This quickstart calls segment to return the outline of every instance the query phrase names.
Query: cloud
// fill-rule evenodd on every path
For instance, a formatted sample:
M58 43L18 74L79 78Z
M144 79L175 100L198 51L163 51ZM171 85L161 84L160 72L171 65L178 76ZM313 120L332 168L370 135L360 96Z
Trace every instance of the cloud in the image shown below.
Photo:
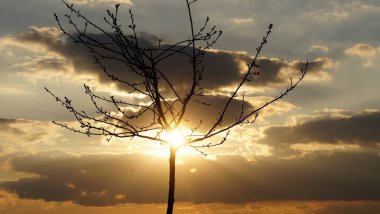
M129 88L121 83L114 84L94 63L90 53L85 47L74 43L70 40L62 40L62 34L58 29L51 27L31 27L27 32L11 37L7 37L8 44L17 45L27 48L32 47L46 54L37 56L24 63L20 63L15 67L21 71L29 71L27 72L19 72L34 79L41 78L66 78L68 81L74 79L78 83L82 80L92 81L92 85L96 82L97 88L101 88L98 84L112 88L110 91L124 91ZM204 78L201 83L208 92L223 90L231 90L241 79L242 74L247 68L247 64L253 59L248 53L217 50L209 50L204 58L205 71ZM247 83L247 89L270 88L286 87L289 83L289 78L298 76L300 68L304 67L304 62L296 60L292 61L287 61L282 59L261 57L257 60L260 67L257 71L261 74L253 78L251 82ZM176 55L170 59L162 61L159 67L168 77L174 86L181 95L185 94L191 86L191 68L187 58L182 55ZM330 75L325 71L331 68L331 59L327 58L318 58L309 63L309 72L306 79L317 81L323 81ZM125 67L122 63L108 61L106 65L110 72L123 79L127 79L133 82L138 82L142 81L140 78L125 71ZM142 45L148 47L154 45L158 38L155 36L145 33L141 33L140 38ZM107 41L104 35L94 34L92 36L102 41ZM168 86L164 84L162 88L162 93L167 93ZM205 98L213 100L221 98L212 97L210 93ZM185 52L191 52L191 48L185 48ZM171 93L166 95L173 96Z
M216 161L193 157L180 157L182 164L177 165L176 192L176 202L189 201L195 203L237 203L272 200L379 200L380 187L378 181L380 177L378 169L380 165L380 159L376 154L366 151L349 153L343 152L332 155L285 160L274 158L263 158L251 163L240 156L218 156ZM154 203L166 201L167 187L167 159L143 155L108 155L104 154L75 156L59 152L47 152L34 155L15 157L12 162L14 170L37 174L38 177L20 179L16 181L3 182L1 186L4 190L15 192L20 198L29 199L42 199L46 201L71 201L77 204L89 206L108 206L123 203ZM196 167L196 174L190 171Z
M255 22L255 20L251 18L231 18L230 21L231 22L235 24L241 25L250 24Z
M281 126L271 126L265 129L263 133L265 137L261 138L258 142L273 146L274 148L273 152L282 153L285 155L293 154L297 151L306 153L319 151L326 152L337 150L353 149L357 149L361 147L376 147L380 141L380 135L378 128L380 125L380 112L377 110L367 110L357 113L353 113L345 110L337 109L326 109L319 112L318 116L311 117L307 116L303 117L298 117L294 123Z
M378 53L378 49L368 44L359 43L347 49L343 52L347 55L353 57L357 57L368 58L372 57Z
M375 11L379 9L379 7L375 5L366 4L366 3L359 1L353 1L345 3L335 2L328 2L328 6L321 9L309 12L308 13L312 18L314 20L320 22L338 22L343 21L355 16L371 11Z
M111 80L94 63L90 53L85 47L74 43L70 40L62 40L62 34L57 28L39 27L30 27L29 31L12 37L13 43L26 47L30 46L48 53L48 55L34 58L17 66L19 70L25 69L31 73L30 77L35 78L65 77L72 82L71 79L92 80L101 85L115 86ZM207 92L206 96L199 99L204 102L214 104L209 107L193 103L186 117L192 121L191 127L195 126L202 118L204 127L208 127L214 122L218 112L228 97L212 94L216 91L231 90L241 79L242 73L246 70L248 62L253 59L248 53L217 50L209 50L204 59L205 70L204 78L201 82ZM305 63L297 60L287 61L282 59L261 57L258 61L260 74L247 83L247 89L254 88L263 88L261 89L284 87L289 84L289 78L299 76L299 71ZM182 55L178 55L162 62L159 67L168 77L181 95L185 94L191 86L191 68L187 58ZM328 58L318 58L310 62L307 80L323 81L328 74L326 70L331 68L332 61ZM140 78L125 71L125 66L121 62L106 62L109 71L122 79L127 79L133 82L141 82ZM225 120L225 124L235 121L241 108L241 100L236 99L233 103L229 116ZM142 32L140 39L143 46L149 47L154 45L159 38ZM111 91L123 91L129 88L120 82ZM104 35L92 34L92 36L102 41L107 41ZM163 85L162 93L169 96L174 96L167 92L168 85ZM256 102L246 104L244 108L252 109ZM254 93L250 93L248 101L258 98ZM184 51L190 53L191 49L187 47ZM135 98L132 102L139 102ZM293 107L288 105L283 108Z
M41 27L31 27L27 32L11 37L14 45L20 45L26 48L30 46L42 50L41 53L47 53L46 56L35 57L24 63L21 63L16 67L22 71L23 68L30 72L21 72L24 73L30 73L30 78L47 78L51 77L66 78L72 82L72 79L79 79L84 81L89 79L99 83L100 85L115 86L111 80L94 63L90 53L86 48L69 40L62 40L62 34L57 28ZM252 60L252 56L242 52L237 52L217 50L209 50L204 59L205 70L204 78L201 82L207 92L212 92L226 89L231 90L241 79L242 73L247 67L246 63ZM269 58L261 57L258 60L260 74L247 84L248 88L261 88L287 86L289 83L289 77L298 75L299 70L304 66L304 62L298 61L287 61L277 58ZM182 55L176 55L170 59L162 61L158 68L162 70L168 77L180 94L184 95L191 86L191 68L188 62L188 58ZM213 122L218 112L215 108L220 108L227 99L227 97L209 93L204 97L200 99L204 102L213 104L211 108L194 103L191 112L186 116L197 124L201 118L203 119L205 127ZM309 63L309 79L315 78L320 81L321 77L327 75L326 70L331 67L331 60L328 58L319 58ZM110 72L123 79L127 79L133 82L138 82L143 81L138 77L124 70L126 66L119 62L108 61L106 64ZM158 37L144 33L140 33L141 45L148 47L152 46L157 42ZM235 100L231 112L240 112L241 105L239 100ZM128 89L128 87L119 82L116 87L111 87L113 91L119 90L123 91ZM108 41L104 35L96 34L91 35L101 41ZM174 95L167 93L168 85L162 86L162 93L172 97ZM237 114L231 114L230 118L225 120L226 124L236 119ZM247 103L245 108L252 109L253 103ZM204 118L206 111L215 117L210 117ZM191 48L185 48L185 52L191 53ZM257 98L253 93L250 98ZM163 47L169 44L162 44ZM138 102L135 98L134 102ZM210 122L206 120L210 118Z
M120 3L129 5L133 5L132 1L130 0L68 0L68 2L76 4L89 4L93 5L102 4L115 4Z
M52 54L58 55L64 58L51 57L34 62L36 68L43 68L46 77L46 71L55 67L59 71L66 73L70 69L66 67L67 63L71 62L75 73L80 75L87 74L94 76L101 83L108 84L112 81L102 72L98 66L94 64L94 60L88 50L82 45L73 43L70 39L62 42L61 35L58 29L45 27L31 27L28 31L13 38L15 44L27 46L32 45L47 50ZM246 70L246 64L253 58L246 53L217 50L212 50L207 52L203 60L205 68L204 79L201 84L207 89L212 90L234 86L241 78L241 73ZM270 87L283 86L288 84L290 76L295 76L297 71L304 65L304 62L298 61L293 61L289 62L278 58L267 58L263 57L258 59L258 63L260 67L258 70L261 74L254 79L249 85L252 87ZM176 55L162 62L159 67L169 78L174 84L175 88L180 91L186 91L191 85L191 68L187 57L183 55ZM331 60L327 58L319 58L310 62L309 69L309 77L315 78L324 74L326 69L331 67ZM131 79L136 82L143 81L136 76L124 71L126 66L121 63L112 61L105 62L105 63L110 72L123 79ZM140 35L141 43L148 47L154 45L159 38L145 33ZM91 35L101 41L108 41L104 35L96 34ZM118 84L118 88L126 89L126 85ZM191 49L187 47L184 51L190 53ZM69 75L76 75L72 73Z
M179 214L199 213L206 214L244 213L267 214L277 213L286 214L308 214L312 213L321 214L355 214L359 213L372 214L377 214L380 207L380 201L325 201L321 202L313 201L273 201L269 202L257 202L240 204L207 203L199 204L175 202L175 212ZM16 195L2 191L0 194L0 212L16 214L21 214L26 212L31 213L48 214L53 213L57 214L74 213L82 213L101 214L105 213L112 214L128 213L141 214L147 214L164 213L166 209L166 204L125 204L116 206L102 207L94 207L82 206L70 203L43 202L42 200L30 200L20 199Z
M329 52L329 48L325 45L312 45L309 50L312 52L316 52L327 53Z
M327 204L317 211L316 214L343 214L341 213L348 214L354 214L361 213L372 214L376 214L378 213L380 209L380 205L376 202L334 202L336 203Z
M10 132L15 134L19 134L23 132L19 129L20 128L10 126L15 123L16 123L20 122L14 119L9 119L1 118L0 121L0 126L1 130L8 133Z
M4 144L5 142L20 143L36 143L43 139L47 138L47 132L49 125L45 122L34 121L28 120L24 120L10 119L0 118L0 136Z
M297 108L297 106L293 105L293 104L283 100L279 100L281 101L276 102L265 108L266 109L259 113L261 115L265 117L267 116L280 115L293 110ZM261 96L257 96L255 97L251 97L247 98L249 103L250 103L255 107L260 106L273 99L272 97Z
M39 27L31 26L28 31L17 35L7 35L0 38L0 50L10 53L6 57L7 61L11 62L9 66L5 70L12 75L34 82L37 80L44 79L55 80L60 79L59 82L63 79L73 82L72 74L74 73L71 62L67 60L60 54L56 52L61 49L63 45L61 39L62 34L61 31L54 27ZM77 75L79 80L84 78ZM23 85L28 84L24 82Z
M332 20L336 21L340 21L348 18L350 15L345 9L341 8L337 5L336 5L332 8L315 11L311 13L312 15L313 20L317 21L326 22Z
M38 45L36 49L38 52L38 48L46 48L46 49L55 51L59 50L62 46L62 42L60 38L62 36L62 32L57 28L53 27L42 27L30 26L28 30L28 31L12 37L13 36L7 36L10 40L12 45L24 45L24 47L30 47L30 45Z

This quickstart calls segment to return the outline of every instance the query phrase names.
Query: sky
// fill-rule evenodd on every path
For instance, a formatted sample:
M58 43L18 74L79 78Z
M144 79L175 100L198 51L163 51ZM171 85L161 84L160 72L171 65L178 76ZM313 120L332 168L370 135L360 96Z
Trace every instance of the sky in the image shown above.
M207 93L204 98L211 106L191 104L186 115L190 120L188 129L202 119L201 131L212 125L226 97L239 80L247 62L256 54L256 49L266 32L269 24L273 24L273 30L258 60L260 74L245 86L246 110L253 109L281 94L300 74L299 70L309 60L309 70L302 82L283 99L262 110L255 123L236 127L231 132L226 142L220 146L202 150L206 156L190 148L181 148L177 154L176 195L175 213L286 213L340 214L361 213L376 214L380 213L380 74L380 2L375 0L350 1L326 0L315 1L307 0L198 0L192 7L195 28L200 28L206 17L210 16L210 23L223 31L221 38L204 57L205 77L202 83ZM62 34L53 14L57 13L66 28L64 14L69 12L61 0L1 0L0 8L0 213L164 213L167 196L168 180L168 149L158 143L140 139L122 139L80 135L55 125L50 121L60 121L75 126L76 119L43 88L46 87L60 97L68 96L75 107L96 116L95 110L83 87L84 82L102 97L114 96L134 103L145 102L144 97L128 94L126 88L109 80L93 62L91 55L85 47L74 43ZM139 38L149 46L159 39L168 45L190 36L190 30L185 1L168 0L69 0L89 18L105 28L103 19L107 9L112 10L115 3L120 3L120 21L123 26L129 26L128 8L134 13ZM160 64L179 89L187 84L188 64L184 57L175 57ZM240 112L242 100L238 98L233 102L225 123L231 122ZM124 66L113 62L106 65L122 78L133 78L126 75ZM152 116L147 114L138 122L145 123ZM219 142L223 136L217 136L208 142ZM93 34L102 38L98 31Z

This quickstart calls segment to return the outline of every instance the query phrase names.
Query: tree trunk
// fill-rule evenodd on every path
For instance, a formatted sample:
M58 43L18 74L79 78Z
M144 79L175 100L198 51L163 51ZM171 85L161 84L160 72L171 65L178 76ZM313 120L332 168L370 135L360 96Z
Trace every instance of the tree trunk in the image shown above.
M174 199L175 181L175 162L177 149L172 146L170 146L170 150L169 167L169 190L168 195L167 210L166 214L171 214L173 213Z

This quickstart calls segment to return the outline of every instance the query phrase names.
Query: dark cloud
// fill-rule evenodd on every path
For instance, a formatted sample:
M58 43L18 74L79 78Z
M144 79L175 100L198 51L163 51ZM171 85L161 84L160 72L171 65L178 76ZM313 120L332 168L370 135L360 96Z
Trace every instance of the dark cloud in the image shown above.
M317 214L356 214L360 213L371 214L378 214L380 209L380 204L376 202L369 202L365 203L361 202L355 202L341 203L337 203L324 206L323 207L323 208L315 212Z
M252 213L259 214L277 213L286 214L347 214L378 214L380 207L380 201L325 201L321 202L313 201L272 201L270 202L257 202L241 204L207 203L197 204L176 202L175 207L175 214L182 214L198 213L211 214L220 214L231 213L248 214ZM16 214L32 213L45 214L87 213L96 214L118 214L122 213L145 214L165 213L166 209L166 204L128 204L110 207L93 207L52 203L40 201L21 200L12 194L4 191L0 193L1 202L5 205L0 207L0 212Z
M294 144L321 143L344 144L357 144L365 146L372 146L380 142L380 112L376 111L365 111L351 116L335 117L330 115L320 116L294 125L284 126L273 126L268 128L264 131L265 137L260 142L276 146L283 144L288 145Z
M54 51L58 51L62 49L63 44L60 38L61 34L59 30L59 29L51 27L37 27L31 26L27 31L23 33L16 36L15 37L16 40L20 42L30 43L40 45L44 47L46 47Z
M42 45L48 49L63 56L67 59L73 62L75 72L91 74L98 77L98 80L102 83L110 83L111 81L97 66L87 48L80 44L74 43L69 39L62 41L57 29L53 28L43 28L31 27L29 31L16 37L17 41ZM247 53L224 51L208 51L203 60L205 68L204 78L201 84L206 89L212 90L224 87L235 86L241 79L241 75L246 69L248 64L252 58ZM248 84L256 87L285 85L289 82L289 78L297 74L294 71L298 71L302 67L304 67L304 62L298 61L289 62L275 58L259 58L257 63L261 66L258 70L261 74ZM192 75L191 74L191 65L188 57L184 55L174 55L158 65L159 69L166 74L177 90L184 94L191 86ZM110 60L104 63L109 71L122 79L126 79L132 82L141 82L142 80L138 77L130 72L126 72L126 66L120 62ZM317 76L319 72L323 72L330 62L328 58L320 58L310 63L309 75ZM153 47L158 40L156 36L145 33L140 33L140 45L147 47ZM91 35L99 41L108 41L107 36L100 34L93 34ZM57 61L57 69L61 68L62 61ZM184 52L192 53L191 48L185 48ZM118 84L119 88L126 89L126 85ZM50 61L48 64L49 68L55 64ZM289 70L294 72L290 75ZM166 84L163 88L168 87Z
M97 77L98 81L104 84L108 84L112 81L99 68L93 61L92 57L87 48L79 44L74 43L69 39L62 41L58 30L54 28L42 28L32 27L29 31L16 37L17 41L43 46L52 52L60 54L73 63L76 74L90 74ZM252 59L247 53L212 50L207 52L203 60L205 67L204 78L200 84L207 90L213 90L225 87L236 86L241 79L241 72L245 70L248 62ZM277 58L259 58L257 63L261 66L257 69L261 74L255 77L246 85L255 87L278 86L283 86L289 83L289 77L297 75L297 71L305 64L299 61L288 62ZM165 60L159 65L159 69L166 74L176 89L182 96L186 94L191 86L191 67L189 62L189 58L184 55L175 55L169 59ZM221 96L214 96L208 95L201 98L196 98L213 105L209 106L203 106L197 103L193 102L186 116L191 120L191 127L194 127L202 118L204 127L209 127L215 120L228 98ZM126 72L126 67L123 63L112 61L108 61L106 65L109 71L122 79L137 83L141 81L138 77L130 72ZM51 71L54 71L54 67L61 72L69 72L63 64L68 63L60 59L50 58L38 62L39 65ZM326 57L325 59L318 59L310 63L309 76L318 76L325 68L330 62ZM239 100L234 100L232 104L224 125L236 120L240 113L241 105ZM140 38L142 46L151 47L157 42L158 38L147 33L141 33ZM107 41L106 35L93 34L91 35L99 41ZM120 82L117 87L122 90L128 88ZM246 104L244 109L252 109L252 104ZM164 84L162 94L170 87ZM186 48L184 52L192 52L191 48ZM145 118L154 118L150 115L145 115ZM166 96L171 96L167 92Z
M100 82L106 84L112 82L104 73L100 71L98 66L94 64L91 55L86 48L69 40L62 41L58 30L54 28L40 28L32 27L29 31L17 37L17 41L41 45L50 50L63 56L67 59L73 62L75 72L78 74L91 74L97 77ZM241 78L241 73L246 65L252 58L245 53L212 50L208 52L204 58L205 72L202 82L206 89L210 90L217 89L222 87L235 86ZM248 85L261 87L271 85L281 85L288 84L289 78L289 70L294 71L298 71L303 63L298 61L288 62L279 59L259 58L258 62L260 66L258 70L261 74L248 83ZM211 104L211 106L205 106L192 101L186 116L190 121L190 126L193 127L198 124L200 120L204 121L202 127L210 127L211 123L214 123L217 117L228 97L222 96L207 95L206 97L196 98L203 102ZM168 77L178 91L183 95L187 92L192 83L188 81L192 79L189 58L183 55L176 55L171 58L162 62L159 67ZM127 79L133 82L141 81L135 76L125 71L126 66L118 62L109 62L107 66L110 72L123 79ZM227 112L224 125L229 124L239 116L242 101L238 100L233 100L230 110ZM66 62L58 59L47 59L37 62L42 66L54 71L54 67L63 72L68 72L63 65ZM328 60L319 59L310 64L310 75L321 72ZM152 35L145 33L140 33L141 44L146 47L150 47L156 42L158 38ZM92 35L100 41L106 41L105 35L94 34ZM246 103L243 109L250 110L253 108L252 104ZM187 47L184 51L189 53L193 50ZM126 89L124 85L119 84L119 89ZM154 118L147 114L144 118ZM163 89L168 88L167 84ZM147 122L140 119L139 121Z
M89 74L93 76L101 83L106 85L112 82L100 69L95 63L87 48L80 44L73 43L70 39L63 40L62 35L58 29L45 27L31 27L28 31L15 37L17 42L22 43L36 45L40 48L44 48L53 53L61 55L65 58L56 57L46 58L35 61L36 72L44 72L44 76L51 72L55 73L60 72L71 75L82 74ZM204 59L205 70L204 77L201 84L207 91L215 90L227 87L236 87L237 83L241 80L241 74L246 68L248 62L253 59L247 53L216 50L208 51ZM289 85L289 78L298 75L298 70L305 64L300 61L287 61L276 58L267 58L263 57L258 59L259 69L260 75L253 77L251 81L247 83L248 86L257 87L274 87ZM191 86L192 79L189 58L183 55L176 55L171 58L163 61L159 66L159 69L166 74L178 92L183 96L186 94ZM203 102L214 104L210 107L204 107L196 103L192 103L193 108L192 112L198 113L203 112L203 114L193 115L189 114L188 118L193 122L191 126L198 123L200 118L204 118L204 112L208 112L212 117L207 117L205 124L209 124L215 121L216 115L223 105L226 97L209 95L202 98ZM110 61L105 63L109 71L122 79L138 83L142 81L140 78L130 72L126 72L126 66L120 62ZM310 63L309 76L317 77L323 72L329 63L329 59L325 58L320 58ZM140 43L146 47L151 47L159 40L156 36L146 33L140 33ZM240 112L240 105L241 101L234 100L231 112ZM106 35L92 34L92 36L100 41L107 41ZM164 84L161 92L167 96L174 96L168 93L169 86ZM119 82L117 85L119 90L126 90L128 87ZM229 122L236 119L237 114L233 114L231 117L225 120ZM133 103L146 100L131 99ZM186 48L184 52L192 52L191 48ZM70 68L71 62L75 72L73 74ZM245 108L252 109L251 105L247 104Z
M180 157L182 164L177 164L176 191L176 201L190 201L195 203L210 202L237 203L271 200L379 200L380 192L379 178L380 159L375 153L363 152L339 153L328 156L317 156L298 159L291 159L285 160L272 157L250 162L240 156L217 156L217 161L191 157ZM103 206L129 202L145 203L162 202L166 201L168 169L167 159L144 155L89 155L75 156L57 152L51 152L14 158L12 164L15 170L37 174L39 177L26 178L15 181L4 182L0 185L5 190L15 192L19 197L28 199L43 199L47 201L72 201L78 204L97 206Z

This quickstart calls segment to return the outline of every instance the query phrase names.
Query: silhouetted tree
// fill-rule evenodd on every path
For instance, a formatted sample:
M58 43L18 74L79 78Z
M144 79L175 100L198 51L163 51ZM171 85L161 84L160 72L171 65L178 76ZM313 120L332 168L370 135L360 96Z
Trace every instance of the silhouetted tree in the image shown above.
M147 44L138 35L133 13L129 9L130 24L125 30L118 21L119 4L115 4L115 11L107 11L107 16L104 20L111 30L94 23L71 4L62 0L71 13L64 14L71 32L65 29L57 15L55 17L62 32L74 42L86 47L103 73L113 81L123 86L128 93L141 95L146 102L136 102L109 97L98 96L85 84L85 92L90 98L97 111L98 116L90 116L84 111L80 111L73 106L71 100L67 98L62 99L46 88L44 89L49 93L69 111L74 115L80 126L70 126L65 123L52 121L56 124L72 131L88 135L95 135L106 136L109 141L112 137L123 138L140 138L159 142L167 147L170 151L169 189L167 205L167 213L173 213L175 181L175 160L178 149L184 146L193 148L205 155L201 148L209 148L223 144L226 140L231 129L238 125L255 122L259 112L271 104L281 99L297 86L304 77L308 66L308 61L296 82L290 81L290 86L276 97L256 108L247 110L244 94L241 90L245 84L260 73L256 71L259 66L257 60L272 30L272 24L270 24L266 33L256 50L256 54L249 63L239 82L229 95L226 100L213 124L205 130L200 130L201 121L187 133L180 132L185 140L179 145L173 144L163 137L163 133L177 132L182 123L186 121L185 115L191 102L195 102L201 105L211 105L202 101L198 97L204 97L204 87L202 81L206 69L201 63L207 51L217 42L223 31L218 31L215 26L209 26L208 16L200 29L195 29L191 10L192 4L198 0L185 0L188 12L190 34L189 38L172 44L164 43L159 39L153 44ZM191 78L182 80L187 87L176 85L159 64L179 55L188 58L191 66ZM227 113L233 102L238 99L241 101L241 108L233 122L224 122ZM123 78L113 73L105 63L110 61L123 64L125 68L124 72L128 73L129 78ZM216 142L202 143L203 140L222 134L222 139ZM115 109L110 111L103 107L99 102L103 102L113 105ZM98 30L103 37L90 32L94 30ZM178 63L178 67L184 65ZM128 34L123 31L128 30Z

